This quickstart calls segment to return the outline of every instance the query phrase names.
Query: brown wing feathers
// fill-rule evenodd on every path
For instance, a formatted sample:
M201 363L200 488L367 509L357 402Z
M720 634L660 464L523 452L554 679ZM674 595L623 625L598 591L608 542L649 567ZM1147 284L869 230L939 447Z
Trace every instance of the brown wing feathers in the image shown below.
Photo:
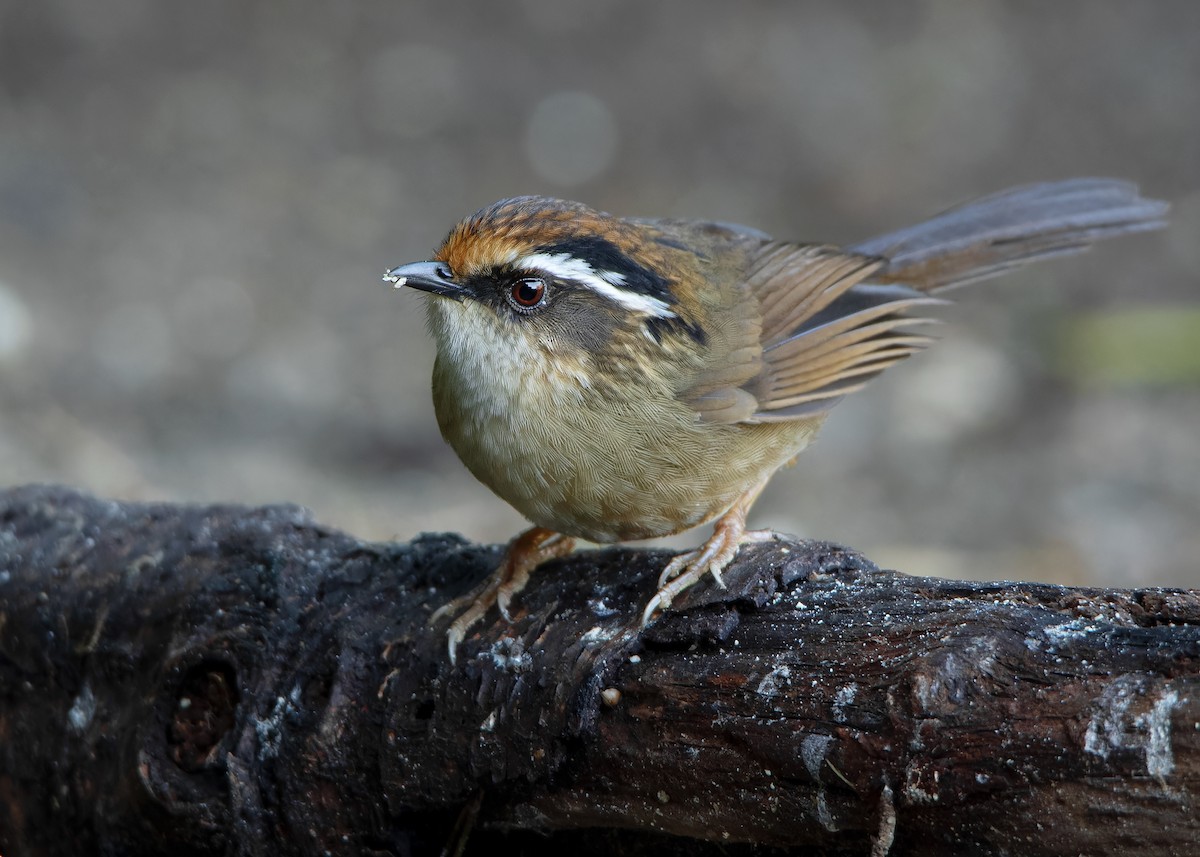
M742 280L759 305L760 316L742 330L730 329L724 341L731 344L730 358L707 370L686 396L703 420L719 422L794 420L822 413L890 366L930 344L931 338L913 333L911 328L932 321L909 313L942 301L929 295L943 289L992 276L1026 262L1084 250L1095 240L1162 227L1168 205L1140 197L1134 184L1109 179L1077 179L1014 189L966 204L921 223L846 249L775 242L753 233L738 233L754 247Z
M746 284L757 295L762 316L762 340L765 345L796 330L806 320L814 317L841 295L884 264L884 260L840 252L833 248L815 245L771 244L766 247L763 262L750 272Z
M908 329L932 320L906 315L912 309L940 302L927 294L996 275L1025 262L1082 251L1099 239L1162 227L1168 205L1140 197L1134 184L1108 179L1078 179L1017 188L955 208L924 222L841 251L825 247L766 244L746 283L758 295L763 314L763 370L752 387L760 406L753 418L762 421L793 419L822 412L890 366L932 342Z
M908 309L938 301L907 289L894 288L853 291L887 262L822 246L775 245L764 248L763 264L756 265L746 283L758 295L763 317L763 369L752 388L759 405L752 418L761 421L794 419L826 410L843 396L861 388L870 378L920 349L931 340L904 329L925 320L903 315Z

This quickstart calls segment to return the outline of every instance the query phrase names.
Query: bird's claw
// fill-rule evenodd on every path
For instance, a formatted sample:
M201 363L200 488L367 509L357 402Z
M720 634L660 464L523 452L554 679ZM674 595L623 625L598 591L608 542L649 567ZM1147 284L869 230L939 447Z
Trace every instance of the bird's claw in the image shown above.
M741 545L773 540L778 536L771 530L743 530L735 526L723 526L719 524L710 539L701 547L674 557L660 575L658 589L643 611L641 623L643 627L648 625L656 611L669 607L675 596L699 582L706 574L711 576L721 589L727 588L721 574L735 557Z
M450 663L455 665L457 648L472 627L480 621L494 604L506 622L513 621L510 610L513 598L524 588L533 570L547 560L564 556L574 548L574 540L549 530L534 528L521 534L510 543L500 565L483 584L465 595L450 601L431 614L428 624L433 625L449 614L455 616L447 631L447 641Z

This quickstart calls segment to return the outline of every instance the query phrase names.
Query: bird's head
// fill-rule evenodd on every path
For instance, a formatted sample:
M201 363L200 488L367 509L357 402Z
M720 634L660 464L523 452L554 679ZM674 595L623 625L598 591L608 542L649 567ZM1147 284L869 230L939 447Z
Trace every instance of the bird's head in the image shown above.
M532 196L502 200L457 223L430 261L401 266L388 271L384 281L428 292L431 327L442 351L507 352L528 356L538 354L565 363L593 363L596 359L629 352L632 342L638 352L671 347L669 340L686 337L695 349L697 337L702 337L692 305L698 282L702 279L700 255L654 224L618 218L573 202Z

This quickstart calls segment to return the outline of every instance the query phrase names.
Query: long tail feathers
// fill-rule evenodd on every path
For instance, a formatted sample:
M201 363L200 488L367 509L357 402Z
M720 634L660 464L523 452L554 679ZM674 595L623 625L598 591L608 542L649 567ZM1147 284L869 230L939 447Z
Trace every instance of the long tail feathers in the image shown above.
M1032 260L1081 252L1094 242L1119 235L1162 228L1169 206L1166 202L1141 198L1135 184L1113 179L1082 178L1019 187L961 205L916 225L869 240L851 248L854 252L886 258L889 264L871 277L874 282L900 283L924 292L934 292L993 276Z
M791 253L768 252L763 270L768 276L757 286L770 310L762 330L776 329L764 344L765 367L754 393L759 406L752 416L759 421L791 420L822 413L888 367L921 349L930 341L910 329L929 320L908 313L942 301L930 293L995 275L1029 261L1081 252L1096 240L1163 227L1168 204L1140 197L1134 184L1110 179L1076 179L1013 189L960 206L919 224L849 248L880 267L864 266L860 256L826 259L812 248L793 249Z

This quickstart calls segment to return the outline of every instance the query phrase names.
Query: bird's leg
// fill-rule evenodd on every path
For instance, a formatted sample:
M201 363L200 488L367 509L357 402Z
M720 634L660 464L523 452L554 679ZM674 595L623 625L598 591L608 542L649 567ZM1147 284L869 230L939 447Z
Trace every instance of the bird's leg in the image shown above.
M645 607L641 625L646 626L656 611L668 607L675 596L697 583L708 573L721 588L726 588L720 574L734 558L742 544L766 541L776 537L772 531L748 531L745 527L746 517L752 505L767 483L769 476L744 492L715 523L712 535L700 548L675 556L660 575L657 591Z
M480 620L493 605L497 605L505 621L511 621L509 607L513 598L525 587L533 570L546 561L564 556L574 549L574 539L544 528L534 527L520 534L509 543L503 559L497 569L475 590L444 605L431 615L429 622L434 624L446 615L456 615L447 632L450 662L455 663L457 646L465 637L468 630Z

